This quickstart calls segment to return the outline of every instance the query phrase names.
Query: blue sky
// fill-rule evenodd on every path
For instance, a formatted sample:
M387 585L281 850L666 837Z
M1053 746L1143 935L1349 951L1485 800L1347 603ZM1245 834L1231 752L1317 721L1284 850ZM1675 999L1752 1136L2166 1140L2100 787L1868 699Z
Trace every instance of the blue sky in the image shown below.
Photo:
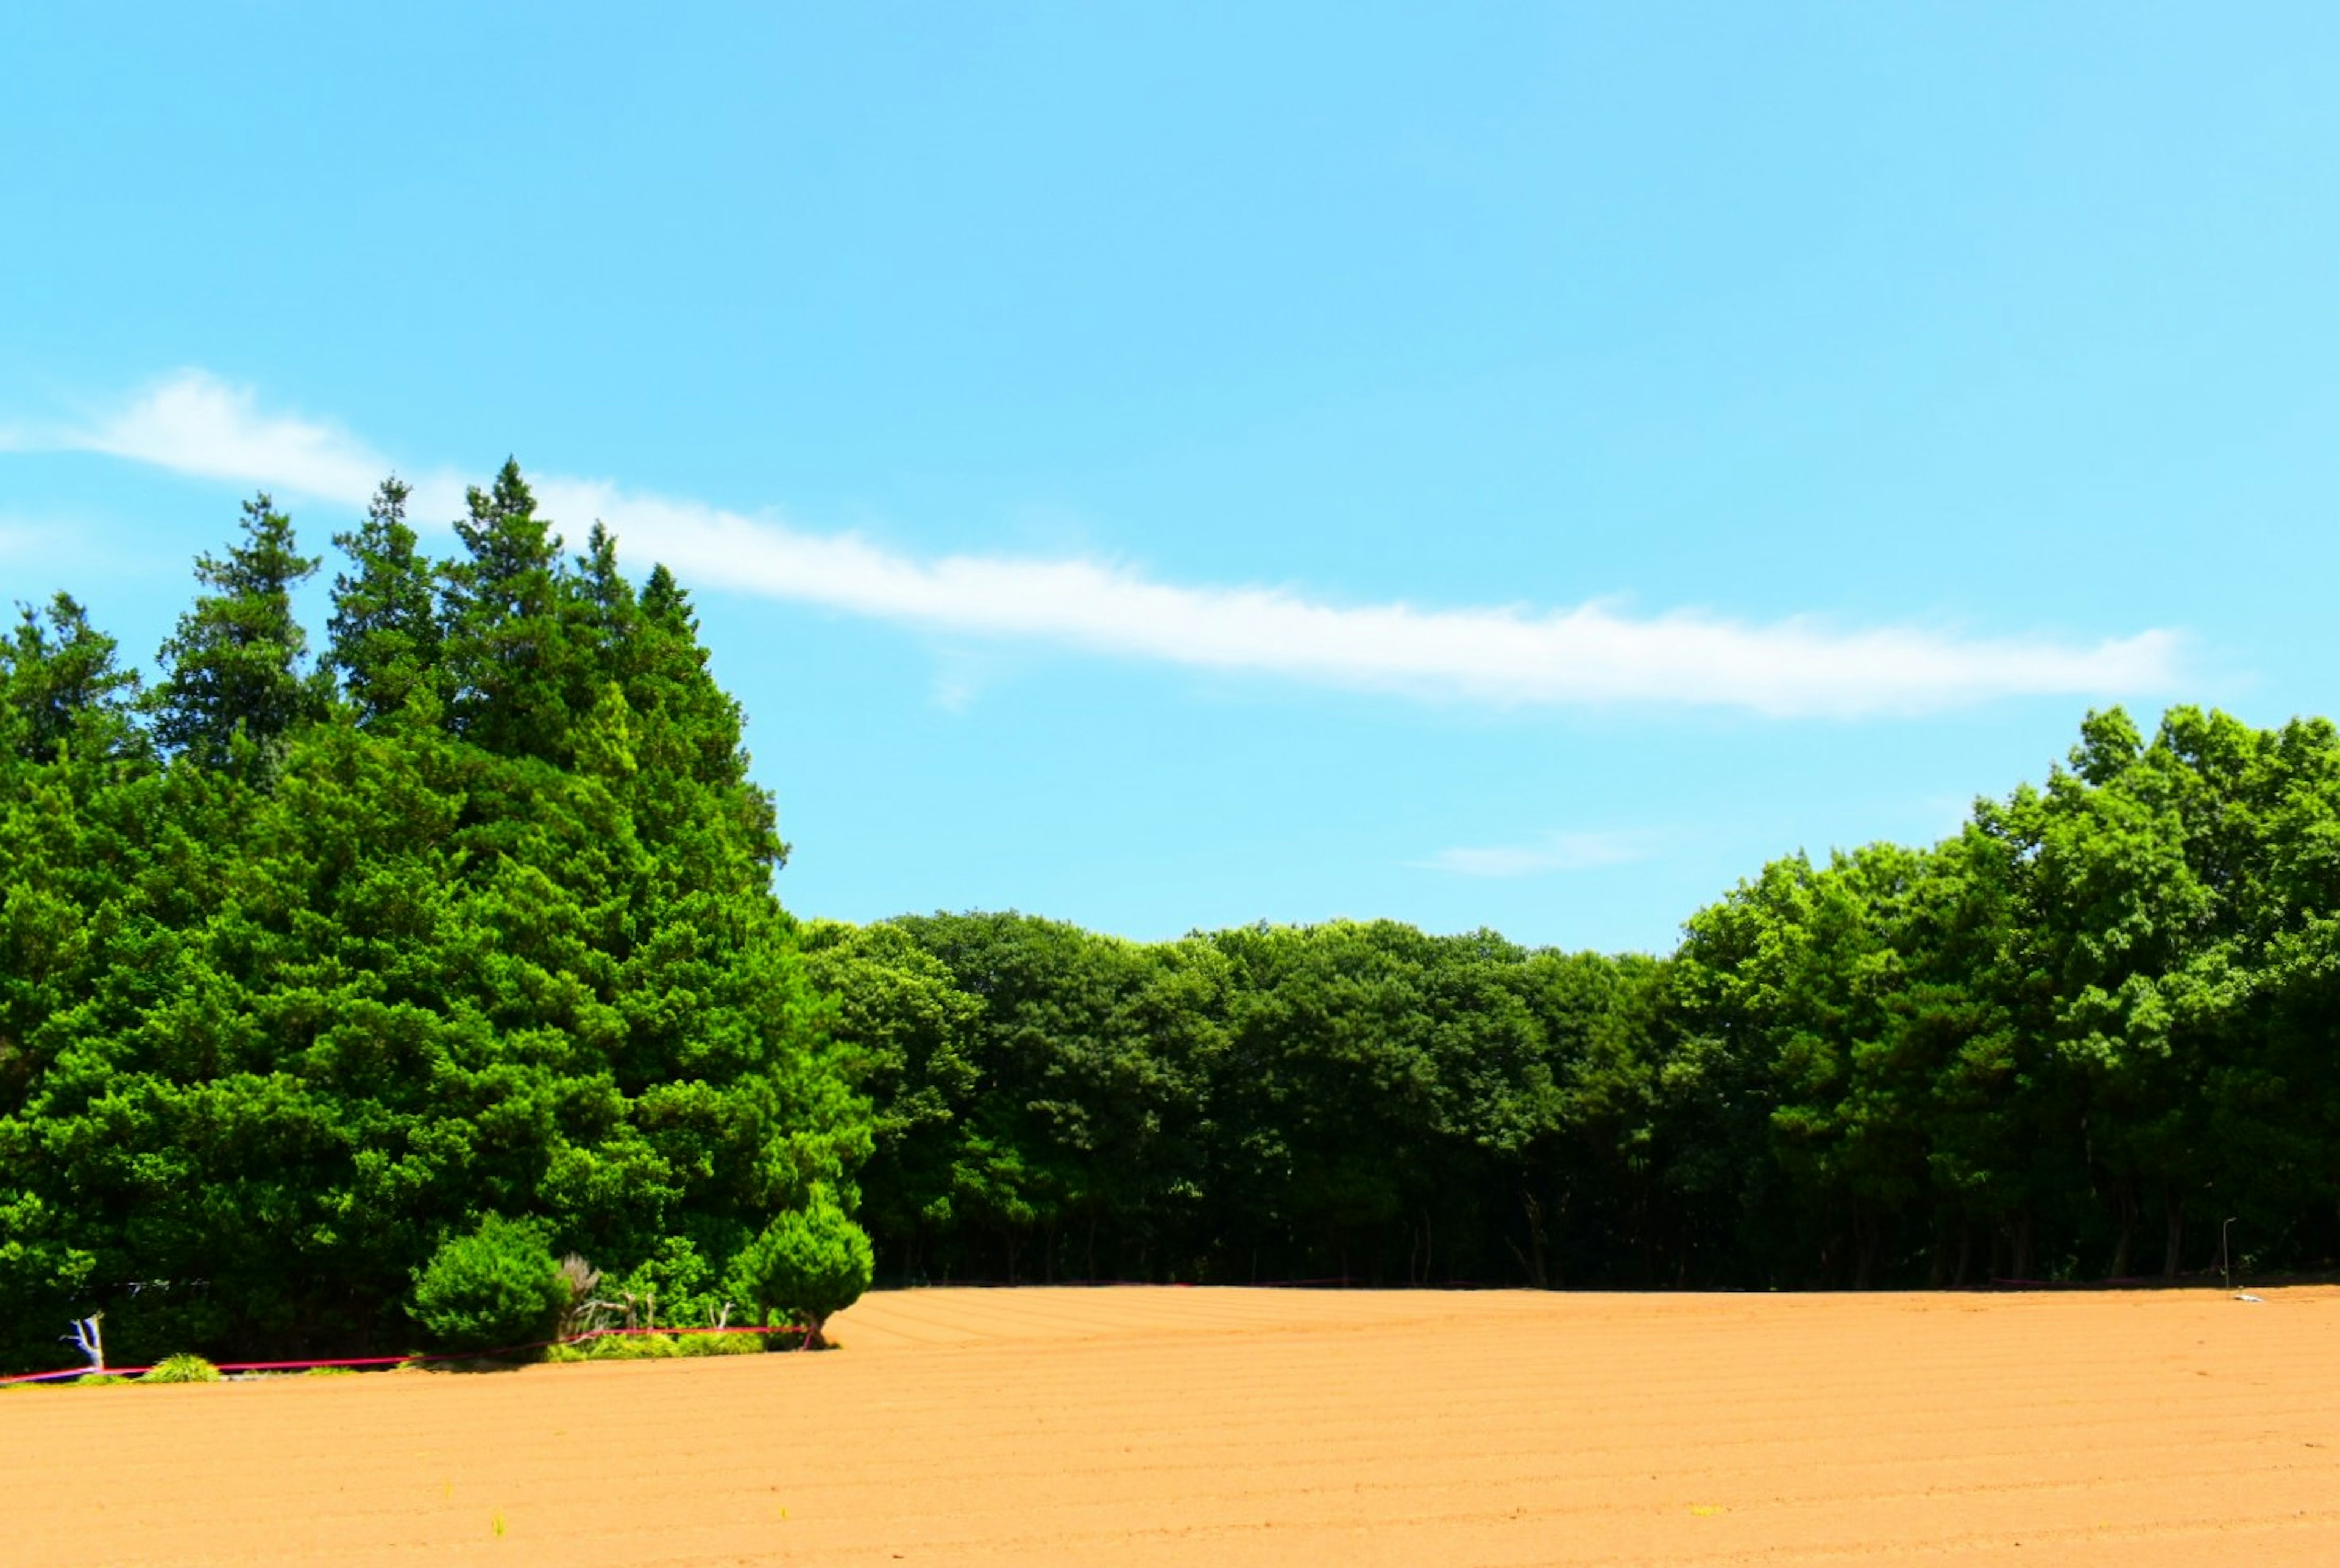
M435 508L516 453L572 540L604 516L637 570L663 556L686 576L796 852L779 890L798 911L863 920L906 909L1018 907L1145 938L1241 921L1383 916L1573 947L1664 949L1683 917L1776 854L1949 831L1970 799L2042 774L2090 705L2213 702L2262 723L2338 708L2331 620L2340 362L2338 12L2323 6L1375 5L1274 6L546 7L12 7L0 23L0 581L15 599L70 587L143 659L187 600L189 558L231 536L240 496L269 487L320 547L392 464Z

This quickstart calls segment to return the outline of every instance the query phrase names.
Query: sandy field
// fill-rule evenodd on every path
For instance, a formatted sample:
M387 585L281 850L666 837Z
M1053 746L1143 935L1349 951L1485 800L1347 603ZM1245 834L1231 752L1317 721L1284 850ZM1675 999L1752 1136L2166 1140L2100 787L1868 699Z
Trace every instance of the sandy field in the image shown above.
M838 1353L144 1388L33 1389L0 1394L5 1564L1781 1564L1964 1561L2127 1564L2340 1564L2340 1290L2268 1290L2261 1305L2214 1293L1793 1296L1274 1292L1123 1288L884 1293L835 1320Z

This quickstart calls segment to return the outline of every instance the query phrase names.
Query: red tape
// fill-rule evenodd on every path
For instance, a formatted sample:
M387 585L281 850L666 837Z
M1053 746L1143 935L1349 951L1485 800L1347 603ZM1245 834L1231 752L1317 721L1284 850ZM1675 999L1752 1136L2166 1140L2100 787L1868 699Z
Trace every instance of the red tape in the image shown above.
M422 1354L388 1356L330 1358L263 1362L236 1362L213 1364L221 1374L294 1371L330 1367L392 1366L435 1362L491 1359L556 1345L579 1344L601 1337L651 1335L681 1335L752 1334L767 1336L803 1335L806 1331L800 1325L768 1328L741 1327L606 1328L558 1339L475 1352ZM96 1374L136 1379L156 1369L152 1366L113 1368L81 1367L58 1371L0 1376L0 1387L26 1384L73 1380Z

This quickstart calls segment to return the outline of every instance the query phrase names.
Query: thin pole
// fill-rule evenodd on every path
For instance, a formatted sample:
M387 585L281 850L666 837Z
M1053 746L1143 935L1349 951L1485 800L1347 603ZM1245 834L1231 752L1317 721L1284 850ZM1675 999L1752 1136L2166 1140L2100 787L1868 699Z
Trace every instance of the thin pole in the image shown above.
M2221 1256L2222 1276L2226 1289L2231 1290L2232 1285L2228 1236L2232 1226L2236 1221L2236 1216L2228 1216L2221 1226Z

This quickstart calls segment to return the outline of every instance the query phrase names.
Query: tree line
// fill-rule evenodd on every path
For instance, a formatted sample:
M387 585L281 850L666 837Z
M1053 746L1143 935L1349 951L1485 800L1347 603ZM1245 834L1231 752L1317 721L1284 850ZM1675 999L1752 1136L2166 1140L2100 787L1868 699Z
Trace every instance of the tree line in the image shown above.
M688 595L662 567L632 584L599 525L571 556L511 464L469 497L451 560L423 551L395 480L338 546L329 619L313 655L292 596L322 565L264 495L248 505L232 547L195 561L198 593L144 677L68 595L25 610L0 648L0 1365L53 1365L65 1324L102 1311L119 1359L177 1350L281 1355L403 1350L447 1323L492 1340L509 1282L569 1269L678 1322L817 1317L867 1281L1102 1279L1795 1288L2165 1275L2208 1266L2226 1236L2251 1267L2321 1268L2339 1251L2340 737L2322 719L2262 731L2220 713L2174 708L2148 738L2119 710L2088 715L2065 766L1975 810L1946 841L1778 860L1691 918L1667 956L1574 954L1383 922L1245 928L1138 944L1016 913L932 914L858 926L793 919L772 893L785 855L771 795L750 780L739 709L712 679Z
M1945 842L1780 859L1688 919L1679 948L1662 958L1527 949L1488 931L1441 938L1389 921L1238 928L1144 946L1017 914L937 915L806 932L808 964L838 1009L831 1030L861 1057L877 1118L861 1210L887 1278L1470 1282L1559 1286L1855 1287L2163 1276L2211 1267L2226 1244L2255 1268L2329 1266L2340 1236L2340 737L2322 719L2260 731L2222 714L2175 708L2148 739L2120 710L2090 714L2065 766L1974 811Z

